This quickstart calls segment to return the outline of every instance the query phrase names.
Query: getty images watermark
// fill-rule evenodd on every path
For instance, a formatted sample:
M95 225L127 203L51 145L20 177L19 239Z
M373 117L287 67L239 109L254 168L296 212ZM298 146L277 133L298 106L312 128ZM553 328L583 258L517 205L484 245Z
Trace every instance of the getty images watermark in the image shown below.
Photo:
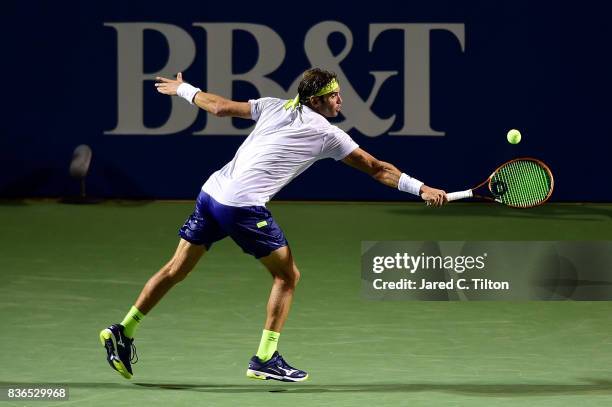
M441 241L437 242L417 241L401 241L383 242L367 241L362 243L362 293L367 299L393 300L612 300L612 242L605 241L569 242L541 241L531 242L483 241Z
M477 256L454 256L426 255L422 253L417 256L404 252L389 256L375 256L372 260L372 272L378 274L388 271L404 271L411 274L426 271L450 270L459 275L472 270L484 270L487 253ZM468 290L472 289L481 290L489 289L498 290L508 290L510 286L510 281L495 281L484 278L452 278L447 281L431 281L427 275L419 279L407 278L402 278L398 280L386 281L382 278L373 279L373 287L378 290L391 289L423 290L452 289Z

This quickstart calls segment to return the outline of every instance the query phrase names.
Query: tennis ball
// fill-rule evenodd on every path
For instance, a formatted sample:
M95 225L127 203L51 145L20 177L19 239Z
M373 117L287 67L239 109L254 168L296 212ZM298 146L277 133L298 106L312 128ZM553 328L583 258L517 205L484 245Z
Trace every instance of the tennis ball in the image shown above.
M511 144L518 144L521 140L521 132L515 129L512 129L508 131L507 136L507 141Z

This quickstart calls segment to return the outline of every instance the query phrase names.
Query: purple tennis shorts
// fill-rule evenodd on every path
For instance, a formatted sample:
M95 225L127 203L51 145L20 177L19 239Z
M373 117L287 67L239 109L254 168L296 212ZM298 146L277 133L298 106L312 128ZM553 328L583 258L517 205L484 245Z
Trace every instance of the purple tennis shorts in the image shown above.
M244 252L252 255L256 258L265 257L273 251L288 244L283 232L273 218L269 210L263 206L234 207L220 204L205 192L201 191L196 201L195 209L179 230L179 236L193 244L203 245L209 250L213 243L229 236L241 247Z

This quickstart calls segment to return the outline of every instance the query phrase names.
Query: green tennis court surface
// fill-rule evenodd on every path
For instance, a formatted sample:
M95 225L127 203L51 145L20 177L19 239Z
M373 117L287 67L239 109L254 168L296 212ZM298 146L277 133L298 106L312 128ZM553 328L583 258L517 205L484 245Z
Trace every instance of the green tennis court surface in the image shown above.
M274 203L269 206L291 243L302 277L289 320L281 337L279 349L291 364L310 372L310 381L300 384L252 381L244 377L248 361L257 349L263 323L270 279L263 267L228 240L216 244L187 279L174 289L142 323L135 339L141 361L134 366L135 378L129 382L110 370L97 336L100 329L123 318L147 278L171 256L178 240L176 230L192 209L192 202L110 203L82 206L43 202L0 202L0 254L2 279L0 285L1 354L0 384L62 383L69 386L70 401L0 402L0 405L42 405L295 406L612 406L612 302L374 302L361 299L360 248L361 240L612 240L612 205L551 205L531 210L515 210L497 205L453 204L438 210L415 204Z

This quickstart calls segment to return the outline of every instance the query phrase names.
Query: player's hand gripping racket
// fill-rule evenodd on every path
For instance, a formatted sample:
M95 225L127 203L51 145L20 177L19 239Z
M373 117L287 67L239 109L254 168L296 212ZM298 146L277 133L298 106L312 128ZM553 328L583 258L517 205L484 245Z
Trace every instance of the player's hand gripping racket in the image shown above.
M554 181L552 173L546 164L534 158L518 158L507 162L498 167L488 178L474 188L462 191L447 193L448 202L455 200L474 197L498 202L515 208L529 208L541 205L549 199L553 191ZM483 187L486 183L488 188L488 195L477 194L477 189L487 190Z

